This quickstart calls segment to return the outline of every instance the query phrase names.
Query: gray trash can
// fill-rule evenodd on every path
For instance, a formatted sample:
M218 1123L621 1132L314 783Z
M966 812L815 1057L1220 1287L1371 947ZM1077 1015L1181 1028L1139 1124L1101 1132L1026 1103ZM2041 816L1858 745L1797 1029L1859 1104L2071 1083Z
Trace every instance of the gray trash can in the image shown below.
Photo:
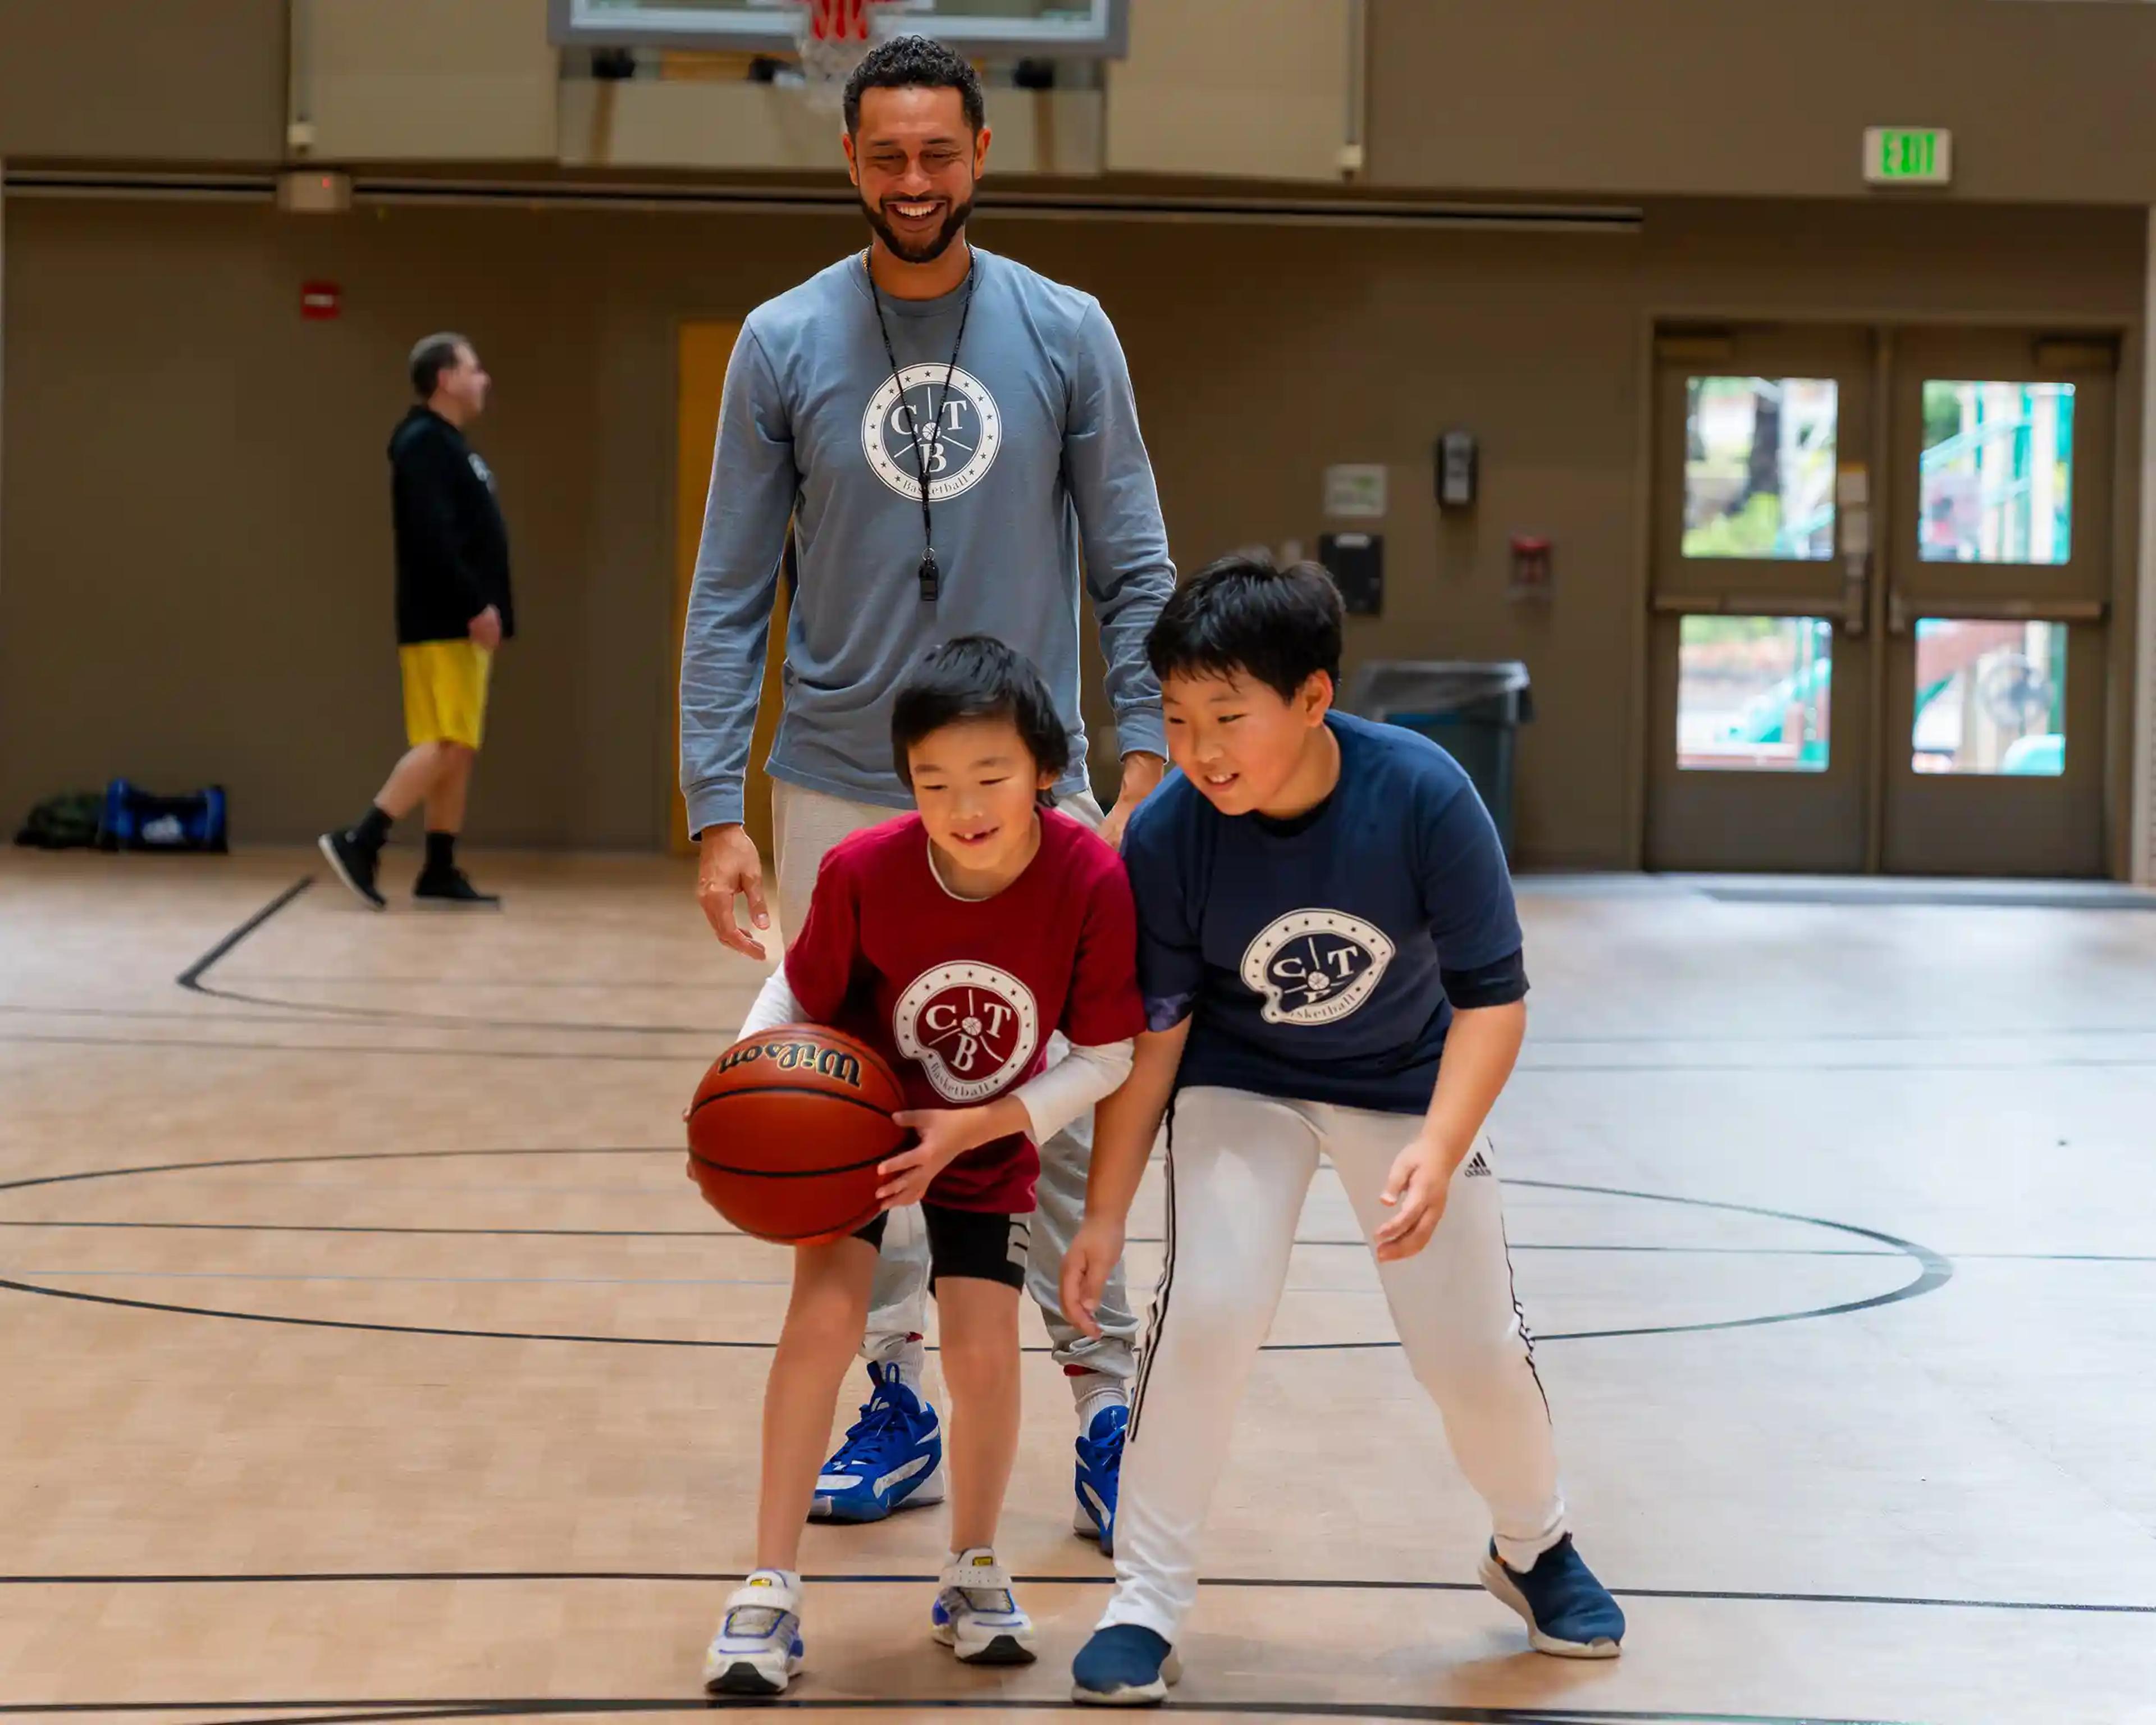
M1359 716L1402 726L1430 737L1448 751L1468 773L1494 820L1509 863L1514 853L1516 762L1518 727L1533 718L1528 668L1522 662L1376 661L1363 665L1348 682L1343 706Z

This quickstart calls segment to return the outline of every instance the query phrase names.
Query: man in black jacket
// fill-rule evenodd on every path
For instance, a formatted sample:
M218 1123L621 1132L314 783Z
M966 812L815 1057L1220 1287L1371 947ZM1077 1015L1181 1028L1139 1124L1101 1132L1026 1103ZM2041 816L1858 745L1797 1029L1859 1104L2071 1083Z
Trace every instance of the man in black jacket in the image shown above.
M422 902L496 906L499 897L478 891L454 862L454 841L461 826L473 762L481 742L492 655L514 632L507 538L491 472L462 434L483 410L491 381L465 337L445 332L426 338L412 352L409 375L420 401L397 427L389 444L397 568L396 614L408 747L357 824L321 836L319 846L342 881L366 904L379 911L387 902L377 885L380 855L393 822L424 802L427 854L413 894Z

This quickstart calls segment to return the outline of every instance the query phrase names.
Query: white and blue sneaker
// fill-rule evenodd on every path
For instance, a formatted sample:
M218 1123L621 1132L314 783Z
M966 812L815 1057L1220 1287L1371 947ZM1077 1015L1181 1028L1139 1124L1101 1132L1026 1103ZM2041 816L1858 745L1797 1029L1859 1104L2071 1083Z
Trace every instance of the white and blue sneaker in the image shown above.
M758 1569L729 1597L719 1628L707 1649L703 1671L704 1690L711 1695L774 1696L782 1693L803 1661L803 1645L799 1632L799 1579L777 1569Z
M932 1615L932 1635L964 1663L987 1665L1029 1664L1036 1660L1035 1635L1030 1620L1016 1602L1009 1577L989 1548L973 1548L953 1557L943 1569Z
M1517 1572L1501 1560L1493 1541L1482 1561L1479 1576L1486 1589L1527 1622L1532 1646L1546 1654L1582 1660L1618 1657L1626 1624L1621 1608L1586 1566L1568 1534L1539 1556L1529 1572Z
M1077 1459L1075 1482L1076 1508L1073 1524L1075 1533L1096 1541L1103 1556L1113 1556L1113 1527L1118 1498L1119 1475L1129 1416L1128 1405L1118 1403L1101 1409L1075 1443Z
M1074 1660L1072 1698L1081 1704L1106 1706L1152 1706L1163 1702L1168 1687L1180 1680L1181 1665L1170 1644L1155 1631L1138 1625L1120 1624L1097 1629Z
M901 1507L918 1507L941 1502L944 1497L941 1429L935 1410L901 1381L896 1363L871 1363L868 1368L874 1387L869 1401L817 1479L810 1511L811 1519L853 1522L878 1522Z

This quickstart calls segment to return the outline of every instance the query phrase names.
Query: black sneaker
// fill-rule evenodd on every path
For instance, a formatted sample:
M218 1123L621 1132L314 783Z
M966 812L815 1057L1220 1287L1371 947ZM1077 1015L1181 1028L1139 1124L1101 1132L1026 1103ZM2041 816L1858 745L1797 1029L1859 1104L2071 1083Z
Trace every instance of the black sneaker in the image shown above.
M323 834L318 839L319 849L339 879L358 899L375 911L386 909L386 901L376 885L380 852L360 843L350 829L341 829Z
M444 870L423 870L413 888L415 900L431 904L499 909L502 902L500 896L478 891L461 869L454 866Z

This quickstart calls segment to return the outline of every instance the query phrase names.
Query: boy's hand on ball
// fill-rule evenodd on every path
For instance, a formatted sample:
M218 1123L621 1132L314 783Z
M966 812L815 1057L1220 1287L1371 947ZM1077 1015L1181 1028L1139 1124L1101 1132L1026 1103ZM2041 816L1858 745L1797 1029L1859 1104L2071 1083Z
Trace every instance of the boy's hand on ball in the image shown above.
M1455 1159L1419 1136L1396 1157L1381 1195L1381 1202L1395 1211L1372 1235L1376 1257L1380 1263L1411 1258L1424 1248L1442 1217Z
M1097 1339L1102 1333L1095 1313L1108 1279L1124 1253L1124 1230L1106 1219L1088 1218L1082 1223L1062 1263L1060 1286L1062 1309L1071 1322L1086 1336Z
M921 1202L937 1176L957 1157L998 1135L989 1107L953 1110L916 1110L892 1114L893 1123L916 1133L916 1143L878 1166L878 1175L886 1183L878 1188L878 1196L887 1209Z

